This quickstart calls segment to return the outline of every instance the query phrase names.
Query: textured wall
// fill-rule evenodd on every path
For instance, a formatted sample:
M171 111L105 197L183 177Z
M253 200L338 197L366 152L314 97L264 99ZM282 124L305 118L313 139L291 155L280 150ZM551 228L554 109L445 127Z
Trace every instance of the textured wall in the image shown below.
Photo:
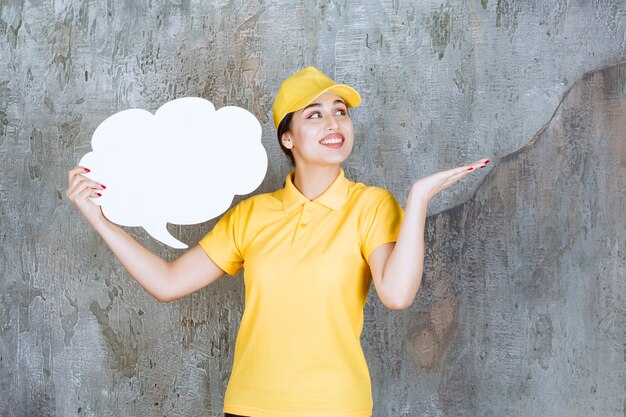
M626 275L626 219L624 207L626 203L626 61L585 75L568 93L546 127L540 130L524 148L502 159L467 202L429 218L427 229L429 247L426 279L417 302L401 318L393 317L386 326L370 326L385 333L366 338L381 366L390 354L396 367L380 367L376 369L381 398L394 397L395 401L381 401L380 416L400 415L411 409L410 415L434 415L457 416L624 416L626 361L624 354ZM387 387L385 381L398 381ZM392 339L389 334L403 335Z
M155 111L163 102L182 96L202 96L220 106L232 104L250 109L264 124L264 142L270 157L269 173L258 193L278 188L290 168L277 147L271 122L271 103L281 80L305 65L316 65L338 80L353 84L364 96L364 105L353 112L358 143L345 171L353 179L389 188L402 203L413 179L484 156L492 156L492 172L472 176L433 201L427 229L427 262L424 285L413 307L401 313L386 310L372 293L367 307L363 342L373 380L375 416L626 416L626 363L624 358L626 237L624 222L626 155L623 130L626 123L626 63L583 74L626 57L626 4L620 1L370 1L214 1L141 2L133 1L0 1L0 416L219 416L243 301L242 280L225 278L192 296L170 304L158 304L129 278L101 241L65 198L67 172L90 147L91 132L109 114L135 106ZM189 227L169 226L175 236L193 245L213 224ZM154 242L142 232L130 230L141 242L168 259L180 254Z

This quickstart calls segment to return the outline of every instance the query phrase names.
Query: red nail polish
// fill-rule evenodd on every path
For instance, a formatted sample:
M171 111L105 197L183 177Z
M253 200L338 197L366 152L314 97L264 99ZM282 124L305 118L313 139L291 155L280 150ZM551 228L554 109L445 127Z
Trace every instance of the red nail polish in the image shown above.
M470 167L466 170L473 170L473 167Z
M98 197L101 197L103 195L100 193L96 193Z
M483 165L479 168L485 168L486 166L487 165Z
M92 171L90 169L86 168L84 168L84 171L88 173L88 172Z
M106 189L106 186L102 184L101 185L102 189Z
M486 160L484 163L486 164L490 162L490 160Z

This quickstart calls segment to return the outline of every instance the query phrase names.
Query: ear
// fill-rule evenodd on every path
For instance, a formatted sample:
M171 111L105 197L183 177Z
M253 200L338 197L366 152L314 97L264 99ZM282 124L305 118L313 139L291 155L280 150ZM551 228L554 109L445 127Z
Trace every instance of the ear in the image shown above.
M290 134L288 131L282 134L281 141L284 147L288 149L292 149L293 147L293 142Z

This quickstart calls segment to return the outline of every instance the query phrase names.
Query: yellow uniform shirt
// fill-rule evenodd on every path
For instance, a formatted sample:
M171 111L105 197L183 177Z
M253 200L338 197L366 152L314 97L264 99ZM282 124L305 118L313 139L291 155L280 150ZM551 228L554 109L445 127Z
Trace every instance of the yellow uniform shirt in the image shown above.
M342 169L339 176L321 196L311 202L292 183L292 173L287 176L284 188L272 193L257 195L243 201L227 212L199 244L213 261L228 274L235 275L244 267L245 306L235 347L234 364L224 400L224 412L256 417L313 417L332 416L369 417L373 413L370 376L360 342L363 320L363 311L371 281L370 269L366 261L373 250L381 244L396 241L404 212L389 191L346 180Z

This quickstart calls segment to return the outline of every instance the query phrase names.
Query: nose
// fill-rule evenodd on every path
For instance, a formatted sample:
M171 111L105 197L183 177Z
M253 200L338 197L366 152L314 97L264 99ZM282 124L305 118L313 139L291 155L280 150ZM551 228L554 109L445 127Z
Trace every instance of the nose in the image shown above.
M326 129L330 131L338 130L339 126L339 124L335 115L330 115L330 116L326 118Z

